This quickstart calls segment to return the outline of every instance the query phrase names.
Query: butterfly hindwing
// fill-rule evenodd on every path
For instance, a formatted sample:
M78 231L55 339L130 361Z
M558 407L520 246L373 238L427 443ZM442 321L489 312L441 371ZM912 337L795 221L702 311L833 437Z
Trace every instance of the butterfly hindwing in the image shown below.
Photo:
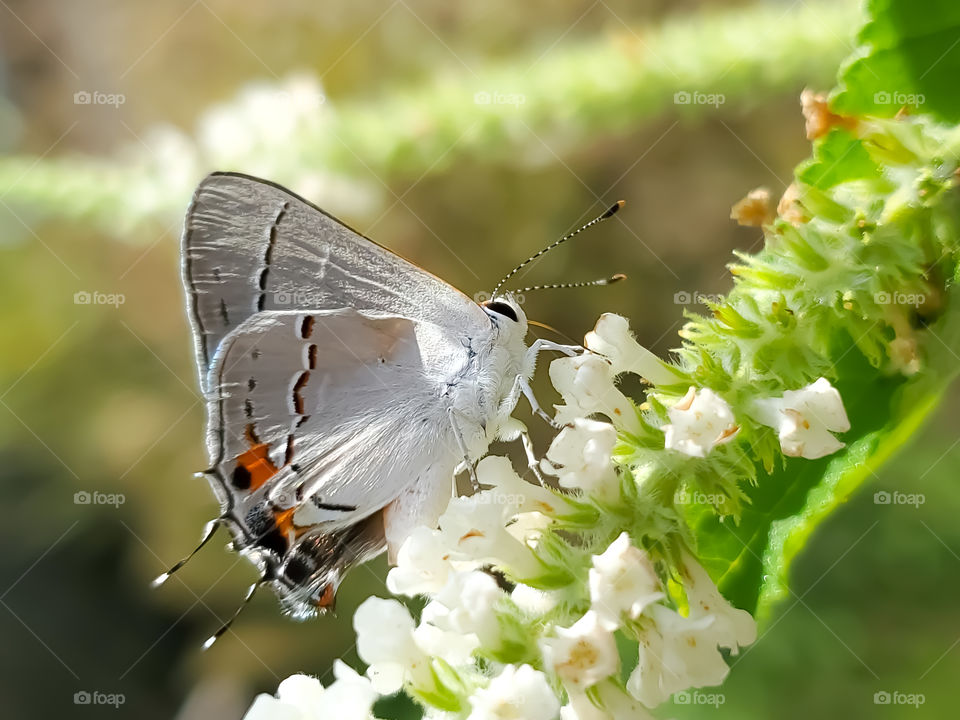
M430 325L404 318L345 309L326 311L262 311L249 318L224 339L212 359L209 378L207 439L211 463L209 478L221 502L222 514L235 535L235 544L273 578L284 605L299 616L332 601L332 592L346 567L383 549L385 539L380 511L417 483L449 492L449 476L460 457L437 399L435 379L421 357L421 344L438 335ZM447 352L457 355L458 346L450 345ZM466 350L458 349L464 363Z

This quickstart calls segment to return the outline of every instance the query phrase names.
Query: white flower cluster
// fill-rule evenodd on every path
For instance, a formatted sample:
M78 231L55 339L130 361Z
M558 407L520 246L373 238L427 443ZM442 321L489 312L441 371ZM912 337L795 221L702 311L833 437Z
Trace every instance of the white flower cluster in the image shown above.
M633 406L614 384L614 377L624 373L635 373L656 385L677 384L682 377L636 341L630 333L625 318L606 313L600 318L594 331L586 336L586 345L592 352L581 356L557 360L550 367L551 378L567 404L558 408L557 419L562 422L598 413L605 415L622 431L635 432L640 422ZM823 377L802 388L785 392L782 396L755 399L748 413L752 419L777 431L782 452L787 456L815 459L835 452L845 446L832 433L849 431L850 425L839 392ZM665 447L690 456L705 457L715 446L731 441L739 431L740 427L728 402L710 388L696 388L691 386L685 396L668 409L669 423L662 426Z
M733 654L756 639L756 624L748 612L732 607L679 538L670 553L651 555L641 542L605 518L618 515L603 512L591 530L603 544L592 548L565 541L564 523L600 507L611 509L628 502L613 455L620 439L639 432L657 433L613 383L617 375L632 371L657 386L682 386L684 376L640 346L630 335L625 319L606 314L585 341L591 352L553 361L549 372L565 403L557 408L557 419L567 424L554 439L540 467L555 478L560 491L523 481L505 457L488 456L476 466L482 492L452 500L435 528L417 527L402 545L386 583L392 593L403 596L426 596L429 601L417 621L398 599L368 598L354 614L358 653L368 667L363 677L338 663L335 682L328 688L298 676L284 682L277 697L260 696L246 720L288 720L317 717L348 689L355 695L336 710L336 717L368 719L375 698L403 689L425 706L427 717L454 720L597 720L651 717L648 711L683 689L721 684L729 669L721 649ZM746 414L753 422L775 427L785 454L810 458L823 456L843 446L831 433L849 428L838 392L822 379L805 388L755 402ZM661 426L666 450L703 458L717 445L735 440L741 428L730 405L712 389L691 387L685 396L665 410L670 422ZM616 636L637 647L637 665L624 668ZM599 413L611 422L588 418Z

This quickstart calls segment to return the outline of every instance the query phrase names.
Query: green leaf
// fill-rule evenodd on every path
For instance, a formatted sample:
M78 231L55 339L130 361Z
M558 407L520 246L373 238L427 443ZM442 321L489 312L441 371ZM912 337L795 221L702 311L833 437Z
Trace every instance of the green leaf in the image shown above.
M892 117L904 106L929 113L940 119L956 122L960 120L960 95L956 88L956 80L960 75L960 4L954 0L927 0L921 4L914 0L869 0L867 7L868 20L858 36L859 48L840 73L840 85L832 100L833 109L843 114Z
M880 175L880 170L863 145L862 141L852 135L847 130L836 128L814 145L813 158L801 164L796 171L797 180L821 190L825 190L842 182L863 179L877 179Z
M698 539L698 552L702 561L726 597L737 606L752 611L760 622L768 620L777 602L788 595L788 574L792 563L814 530L876 473L877 469L908 441L937 406L947 386L960 372L960 317L949 311L937 324L919 333L926 342L927 366L911 380L898 375L882 376L848 340L847 351L840 347L836 386L842 395L852 429L841 437L848 446L839 453L817 460L791 459L753 487L745 488L750 503L745 504L739 525L719 520L708 506L691 506L686 515ZM960 302L960 292L952 292L950 303Z

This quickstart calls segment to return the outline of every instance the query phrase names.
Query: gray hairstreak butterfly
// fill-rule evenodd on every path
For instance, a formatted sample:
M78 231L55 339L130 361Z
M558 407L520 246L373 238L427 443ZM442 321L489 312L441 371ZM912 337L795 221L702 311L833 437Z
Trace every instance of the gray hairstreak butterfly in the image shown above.
M387 550L391 559L414 526L435 524L452 494L455 474L468 469L477 488L473 467L493 440L522 438L532 467L536 464L524 426L510 416L522 394L528 399L535 413L553 422L538 406L529 384L541 350L575 354L581 348L539 340L526 345L528 322L514 294L498 291L520 268L580 231L614 214L622 203L528 259L508 274L485 301L478 303L431 274L369 240L305 200L275 184L235 173L214 173L200 182L186 217L182 243L183 277L201 387L206 403L207 478L220 504L220 516L207 524L200 546L154 582L160 584L198 551L222 524L231 532L233 548L256 565L262 578L250 588L246 600L264 583L273 587L285 611L299 620L333 607L338 586L346 570ZM523 289L609 284L623 275L604 280ZM229 628L229 621L207 643Z

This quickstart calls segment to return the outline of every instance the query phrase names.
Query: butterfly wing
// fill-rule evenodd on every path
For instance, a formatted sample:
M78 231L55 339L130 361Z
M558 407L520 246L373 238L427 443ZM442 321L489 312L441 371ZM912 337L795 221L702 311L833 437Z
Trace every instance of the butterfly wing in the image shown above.
M377 513L415 485L449 497L451 472L460 458L438 392L440 374L460 372L469 358L460 342L429 323L356 309L311 311L262 311L250 317L224 339L211 361L207 437L211 466L208 475L239 550L253 559L273 581L284 604L294 615L303 616L332 604L335 588L348 566L384 549L383 520ZM422 349L430 348L426 361Z
M477 304L448 284L361 235L307 201L279 186L253 177L231 173L212 173L199 184L188 212L182 241L183 273L203 390L210 389L210 361L222 340L256 312L305 308L327 310L347 307L380 312L470 332L483 330L489 322Z

